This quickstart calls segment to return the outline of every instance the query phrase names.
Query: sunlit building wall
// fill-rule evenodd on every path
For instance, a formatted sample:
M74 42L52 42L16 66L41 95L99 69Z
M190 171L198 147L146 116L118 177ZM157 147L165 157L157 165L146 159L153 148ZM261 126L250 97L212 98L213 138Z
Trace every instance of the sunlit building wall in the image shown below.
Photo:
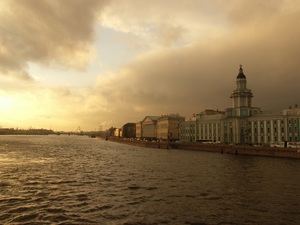
M167 140L172 141L179 140L179 124L183 122L185 119L184 117L180 116L177 114L172 114L170 115L164 115L160 117L157 121L157 139L162 140Z
M136 132L136 138L141 139L142 137L142 122L140 122L142 121L138 122L135 124Z
M141 138L148 140L151 140L156 139L157 135L157 125L156 127L157 121L160 117L161 116L147 116L142 120L141 125L142 123L142 134Z

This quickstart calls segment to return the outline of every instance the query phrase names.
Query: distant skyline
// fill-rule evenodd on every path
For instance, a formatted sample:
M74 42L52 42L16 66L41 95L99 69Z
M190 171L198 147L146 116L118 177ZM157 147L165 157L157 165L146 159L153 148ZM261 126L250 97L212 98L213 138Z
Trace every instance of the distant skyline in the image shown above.
M300 52L300 0L210 0L192 0L188 1L174 0L121 0L1 0L0 5L0 126L26 129L30 127L58 130L75 131L79 126L83 130L93 130L112 126L119 127L128 122L138 122L148 115L157 115L177 113L187 118L206 109L216 109L223 110L231 106L230 94L234 89L239 67L242 63L248 85L254 95L253 105L265 110L274 110L287 108L291 105L300 104L299 86L300 80L300 68L299 64Z

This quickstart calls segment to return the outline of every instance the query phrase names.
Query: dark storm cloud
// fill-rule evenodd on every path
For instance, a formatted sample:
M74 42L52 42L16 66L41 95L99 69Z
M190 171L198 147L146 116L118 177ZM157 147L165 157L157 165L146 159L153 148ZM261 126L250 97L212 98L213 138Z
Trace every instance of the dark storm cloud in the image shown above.
M94 37L94 25L97 11L106 1L94 0L7 0L2 5L0 17L0 70L1 74L8 74L13 71L23 71L27 69L28 62L34 62L46 64L56 64L65 67L70 67L78 69L82 69L89 62L89 55L90 45Z
M268 4L264 1L231 1L231 5L227 9L227 32L210 39L196 41L187 47L167 48L149 53L137 59L123 68L117 73L99 80L97 88L102 96L107 96L110 105L115 105L124 115L137 115L154 114L158 115L173 112L179 112L187 115L209 108L222 110L231 106L230 94L236 87L236 77L241 63L248 80L248 88L252 89L254 96L253 105L266 109L283 109L292 104L300 103L299 87L300 77L300 69L299 65L300 47L299 41L300 11L299 4L293 1L272 1L273 4ZM219 1L220 6L226 2Z

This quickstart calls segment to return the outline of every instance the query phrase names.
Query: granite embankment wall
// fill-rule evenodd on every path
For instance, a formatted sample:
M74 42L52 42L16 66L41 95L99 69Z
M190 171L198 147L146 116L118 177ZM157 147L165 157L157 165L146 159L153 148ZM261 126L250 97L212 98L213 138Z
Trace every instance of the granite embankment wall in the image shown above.
M300 148L289 148L267 147L245 146L235 145L213 144L205 144L196 142L188 143L178 143L156 142L147 142L132 140L125 140L117 138L110 138L109 141L132 145L137 146L150 148L173 149L191 150L200 151L214 152L224 154L250 155L263 156L279 157L292 158L300 159Z
M213 144L191 143L175 143L170 145L173 147L171 148L178 149L197 150L202 151L217 152L222 154L226 154L226 153L230 154L251 155L262 156L281 157L292 158L296 158L300 159L300 149L290 148L265 147L248 146L230 145Z
M109 138L109 141L111 141L126 144L142 147L153 148L160 148L164 149L173 148L166 142L152 142L144 141L130 140L126 140L119 138Z

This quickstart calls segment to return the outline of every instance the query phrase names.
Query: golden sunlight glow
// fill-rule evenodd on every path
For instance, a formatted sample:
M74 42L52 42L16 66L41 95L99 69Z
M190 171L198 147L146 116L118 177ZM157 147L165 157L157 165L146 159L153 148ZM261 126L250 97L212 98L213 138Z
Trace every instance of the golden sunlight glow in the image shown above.
M0 108L2 109L11 108L13 105L14 100L9 97L1 96L0 97Z

